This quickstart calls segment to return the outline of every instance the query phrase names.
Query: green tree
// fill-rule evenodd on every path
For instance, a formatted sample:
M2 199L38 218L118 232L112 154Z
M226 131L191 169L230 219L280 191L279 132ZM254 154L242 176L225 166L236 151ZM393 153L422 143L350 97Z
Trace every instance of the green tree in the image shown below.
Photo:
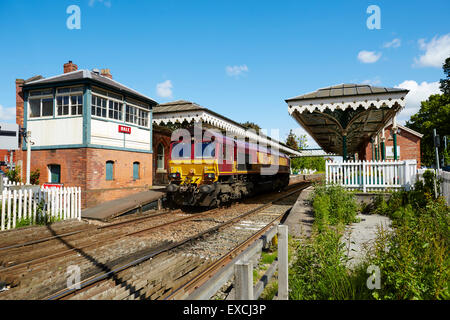
M287 138L286 139L286 145L292 149L297 150L299 149L299 147L295 134L292 132L292 128L289 133Z
M302 150L308 147L307 144L307 139L306 135L302 135L298 136L294 133L292 129L291 128L287 138L286 139L285 144L289 147L295 150Z
M424 165L429 166L433 165L435 162L435 155L433 137L433 129L436 129L438 134L442 137L445 135L450 135L450 95L439 94L429 96L428 100L421 102L421 107L418 113L414 114L406 124L406 127L410 128L423 134L421 141L421 154L422 152L421 160ZM442 157L444 151L442 147L440 149L440 157Z
M426 101L422 101L419 112L411 116L410 120L406 122L406 127L410 128L424 135L421 140L421 160L424 165L431 166L435 163L435 156L433 136L433 130L434 128L441 137L450 135L450 94L449 89L450 58L447 58L445 63L443 66L444 72L447 76L447 80L441 79L441 88L444 93L440 94L431 95ZM446 154L443 147L439 148L440 158L445 157Z
M252 129L256 131L256 133L260 134L259 133L259 132L261 129L262 128L258 125L252 122L246 121L248 122L242 123L240 124L245 127L247 129Z
M444 65L443 66L444 73L447 75L446 79L441 79L440 82L440 88L444 94L449 95L450 95L450 57L448 57L445 61Z

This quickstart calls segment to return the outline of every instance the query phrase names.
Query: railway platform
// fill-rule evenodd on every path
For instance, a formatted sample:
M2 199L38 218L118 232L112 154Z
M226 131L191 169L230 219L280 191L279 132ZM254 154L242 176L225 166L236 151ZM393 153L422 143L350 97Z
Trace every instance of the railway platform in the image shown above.
M89 219L100 220L105 221L121 215L134 210L137 210L151 203L163 198L165 195L165 187L154 189L138 193L121 198L105 202L93 207L82 210L81 217L85 219Z

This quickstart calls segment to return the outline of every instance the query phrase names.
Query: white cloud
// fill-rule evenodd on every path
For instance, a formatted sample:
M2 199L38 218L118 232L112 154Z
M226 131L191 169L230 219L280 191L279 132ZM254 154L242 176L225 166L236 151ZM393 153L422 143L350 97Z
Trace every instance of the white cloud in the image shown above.
M107 0L90 0L89 2L89 6L93 7L96 2L103 3L106 7L110 8L111 6L111 1Z
M392 41L384 43L383 46L385 48L391 48L389 47L397 48L401 46L401 40L398 38L393 39Z
M239 77L239 76L244 74L244 73L248 72L248 68L246 65L243 65L239 66L227 66L225 69L228 76L232 76Z
M0 121L4 121L8 122L12 120L14 120L15 122L16 116L16 111L14 107L7 108L0 105Z
M416 65L426 67L428 66L441 68L446 58L450 57L450 33L439 37L435 36L431 41L427 43L424 39L419 39L418 43L421 50L426 52L418 58L414 59Z
M376 52L372 51L367 51L363 50L358 53L358 60L359 60L363 63L373 63L377 61L378 61L382 54L380 53L377 54Z
M157 88L156 88L158 96L164 98L172 98L172 94L173 94L172 90L173 86L170 80L166 80L166 81L157 84Z
M437 94L441 93L439 88L440 84L438 81L429 83L425 81L419 84L413 80L407 80L394 87L397 88L401 88L410 90L405 99L405 108L401 112L398 117L399 123L405 123L406 120L409 120L410 116L416 113L420 110L421 102L427 100L429 96L433 94Z

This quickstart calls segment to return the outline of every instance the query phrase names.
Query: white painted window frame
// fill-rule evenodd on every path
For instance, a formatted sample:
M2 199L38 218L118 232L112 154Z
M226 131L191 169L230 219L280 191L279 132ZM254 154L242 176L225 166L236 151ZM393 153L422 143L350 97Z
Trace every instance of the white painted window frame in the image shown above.
M83 115L83 105L84 99L83 90L83 86L82 86L76 85L78 86L58 87L56 89L54 101L55 109L55 117L59 118L62 117L82 117ZM57 98L59 97L63 97L68 95L69 99L69 103L68 105L69 113L65 115L63 114L60 115L58 111ZM81 96L82 101L81 102L81 114L72 114L72 101L71 96ZM81 91L76 92L72 92L58 93L59 88L60 89L71 89L74 88L81 88Z
M28 104L28 119L52 119L56 110L54 110L55 102L53 94L54 90L51 94L39 95L33 96L29 95L27 100ZM53 100L53 114L50 116L42 116L43 106L42 101L43 99L47 99L50 98ZM34 100L35 99L39 99L40 101L40 116L36 117L31 117L31 105L30 100ZM41 90L34 90L34 92L37 91L43 91ZM30 93L33 92L32 90Z

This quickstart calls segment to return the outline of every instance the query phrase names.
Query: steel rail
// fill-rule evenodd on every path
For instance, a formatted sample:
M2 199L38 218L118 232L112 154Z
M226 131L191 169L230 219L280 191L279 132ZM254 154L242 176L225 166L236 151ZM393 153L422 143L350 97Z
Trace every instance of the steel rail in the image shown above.
M58 299L69 298L80 292L90 288L100 281L111 279L116 274L131 267L135 266L160 254L181 246L182 245L200 238L207 234L213 233L247 216L262 210L271 206L276 202L277 202L296 193L301 191L309 185L308 184L298 189L270 202L260 206L233 218L217 226L210 228L195 235L177 242L159 247L150 251L143 256L137 259L120 266L115 267L114 269L106 272L101 272L78 283L79 288L72 288L64 289L47 297L46 300L54 300ZM276 217L275 221L280 217Z
M141 233L151 231L151 230L163 228L171 225L176 224L197 218L204 215L208 215L213 213L219 210L218 208L197 214L161 224L140 230L126 233L121 235L113 235L104 239L101 239L101 242L97 242L95 241L86 245L72 248L44 256L7 267L0 269L0 272L10 271L21 268L25 267L34 266L47 261L49 259L54 259L59 257L64 256L75 251L82 250L86 249L93 246L100 246L105 243L113 239L117 240L121 239ZM115 226L123 223L121 222L114 225ZM107 226L101 226L104 227L109 227Z
M157 214L148 215L144 217L139 217L128 220L118 222L106 225L93 227L75 231L65 233L39 239L27 242L20 243L8 246L2 247L1 246L0 251L10 249L18 248L32 245L53 240L58 239L80 233L84 232L93 231L116 227L120 225L129 224L137 221L142 220L153 218L159 216L166 215L174 211L164 211L166 212L155 213Z
M252 235L243 242L228 252L220 258L211 264L203 271L192 279L176 289L166 297L163 300L173 300L178 298L184 294L189 293L189 294L199 287L220 270L233 260L237 255L241 253L255 241L265 234L277 221L281 221L286 214L291 209L288 209L271 221L265 226L254 234ZM305 189L307 186L302 187L302 188L282 197L274 202L281 200Z

